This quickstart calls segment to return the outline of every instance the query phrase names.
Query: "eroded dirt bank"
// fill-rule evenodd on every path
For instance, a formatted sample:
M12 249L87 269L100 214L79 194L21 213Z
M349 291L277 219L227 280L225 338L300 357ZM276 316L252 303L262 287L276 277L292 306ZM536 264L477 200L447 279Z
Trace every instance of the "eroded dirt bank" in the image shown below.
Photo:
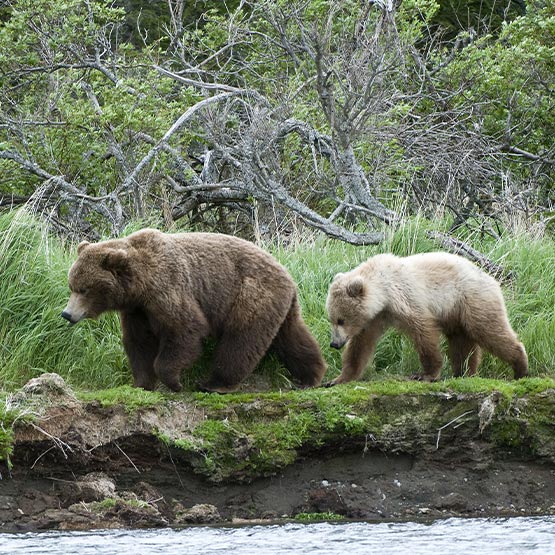
M348 396L340 389L275 396L253 395L224 401L208 402L174 397L150 406L133 407L118 403L106 407L98 401L80 401L57 375L46 375L29 383L9 401L20 416L15 420L10 466L0 461L0 531L184 525L194 523L220 523L248 519L292 518L301 513L331 513L348 518L377 520L472 516L542 514L555 513L555 391L547 390L510 399L496 392L473 394L436 393L377 396L361 388Z

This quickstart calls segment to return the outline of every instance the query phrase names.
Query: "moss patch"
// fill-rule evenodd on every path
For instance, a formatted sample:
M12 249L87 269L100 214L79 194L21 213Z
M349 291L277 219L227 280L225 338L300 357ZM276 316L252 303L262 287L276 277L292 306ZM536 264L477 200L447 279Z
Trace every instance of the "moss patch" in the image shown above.
M4 461L8 468L11 468L11 464L10 457L13 451L13 446L15 438L14 428L16 421L28 421L32 419L31 414L26 414L17 408L12 407L9 396L0 397L0 461Z
M550 401L553 380L530 379L513 382L472 378L429 384L401 381L356 383L333 388L277 393L216 396L210 395L193 395L194 402L206 410L207 419L193 431L194 440L169 442L190 456L196 470L215 482L228 479L245 480L272 474L310 452L341 445L364 445L390 452L416 453L437 448L444 442L457 437L480 439L484 427L491 441L502 450L508 450L523 442L538 455L550 456L555 431L553 426L555 403ZM495 399L492 417L486 423L482 414L483 404L491 398ZM546 399L546 405L537 412L534 408L538 396ZM518 415L524 416L526 433L522 432L523 422Z
M130 415L147 407L150 413L147 425L156 422L151 432L180 459L189 462L195 472L214 482L230 480L248 482L258 477L272 475L301 458L321 453L331 454L342 449L379 450L388 453L404 453L416 456L436 451L449 443L460 446L467 442L489 442L497 454L517 453L521 456L555 460L555 382L550 379L533 378L510 382L477 378L463 378L429 384L403 380L358 382L330 388L264 393L246 393L223 395L194 393L176 394L149 392L124 386L108 390L76 394L80 401L89 403L95 401L106 407L123 406ZM0 457L8 461L13 441L13 424L19 416L10 409L0 412ZM126 433L132 434L136 423L143 434L145 422L138 413Z
M142 408L155 408L163 405L166 398L165 394L155 391L146 391L140 388L135 388L126 385L110 389L102 390L91 392L83 392L77 393L77 398L84 402L99 401L103 407L118 405L124 405L129 413Z

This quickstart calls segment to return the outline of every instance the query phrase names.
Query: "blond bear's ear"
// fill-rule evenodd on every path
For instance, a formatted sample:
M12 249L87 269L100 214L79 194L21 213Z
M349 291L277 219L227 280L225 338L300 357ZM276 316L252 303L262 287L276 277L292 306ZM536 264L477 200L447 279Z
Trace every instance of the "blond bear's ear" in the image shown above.
M90 245L91 244L87 241L83 241L78 245L77 250L77 254L79 255L84 249Z
M345 274L340 272L341 273L338 273L334 276L333 281L335 281L342 277Z
M348 295L352 297L359 297L364 295L365 291L365 285L362 279L357 277L352 280L347 286L346 290Z

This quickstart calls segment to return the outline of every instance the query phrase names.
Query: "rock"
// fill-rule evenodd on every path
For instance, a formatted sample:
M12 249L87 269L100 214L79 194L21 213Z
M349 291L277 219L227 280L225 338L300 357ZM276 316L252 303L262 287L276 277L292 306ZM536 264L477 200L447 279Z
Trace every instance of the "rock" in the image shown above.
M172 503L168 503L158 489L146 482L142 481L134 485L132 492L141 500L156 508L164 518L170 522L174 520L175 515L179 510L183 510L183 506L181 504L176 510Z
M30 397L45 396L51 398L55 397L58 403L60 397L67 397L76 402L78 402L71 388L65 382L62 377L55 373L46 373L29 381L14 395L14 401L22 400Z
M337 514L345 514L345 503L335 487L328 487L322 488L318 488L310 491L307 496L306 501L300 512L315 513L325 513L329 512Z
M159 512L154 506L140 500L132 492L123 492L119 495L102 500L85 503L81 502L72 505L67 509L73 515L72 520L79 524L83 519L89 518L89 529L93 527L90 523L102 522L104 527L116 528L121 527L131 527L140 528L168 526L169 522Z
M61 491L67 504L72 504L80 502L88 503L94 501L100 501L106 498L110 498L115 496L116 488L115 482L108 476L104 473L100 472L93 472L88 474L81 479L74 482L66 482L61 487Z
M446 510L455 511L459 513L468 511L469 507L468 500L462 495L454 492L442 497L436 501L436 508L441 510L445 509Z
M197 504L188 509L178 513L175 520L175 524L204 524L220 522L223 521L216 506L209 504Z

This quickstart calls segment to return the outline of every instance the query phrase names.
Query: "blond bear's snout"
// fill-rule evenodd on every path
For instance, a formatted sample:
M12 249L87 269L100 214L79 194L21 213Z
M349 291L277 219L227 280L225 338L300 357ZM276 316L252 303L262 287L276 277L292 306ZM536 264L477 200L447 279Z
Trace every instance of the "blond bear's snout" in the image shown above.
M344 330L339 326L333 326L332 331L330 346L333 348L339 349L343 347L348 340L348 337Z

